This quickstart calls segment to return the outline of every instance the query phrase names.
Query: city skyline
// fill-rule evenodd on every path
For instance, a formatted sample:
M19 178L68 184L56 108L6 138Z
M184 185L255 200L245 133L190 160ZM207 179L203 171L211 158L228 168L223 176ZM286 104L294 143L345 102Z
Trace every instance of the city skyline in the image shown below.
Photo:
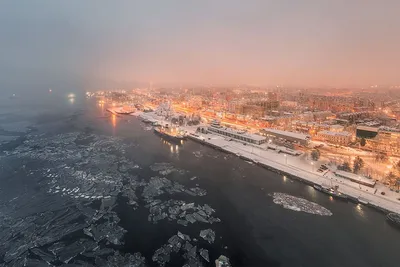
M3 37L1 71L2 85L29 84L56 84L69 83L74 86L87 87L108 84L128 84L151 81L155 84L242 84L320 87L367 87L375 84L392 86L400 84L397 72L400 55L397 51L400 41L400 18L395 14L400 7L399 1L387 1L383 4L373 1L304 1L295 4L289 1L227 1L194 3L185 1L152 4L139 1L122 1L117 4L106 2L72 2L66 3L60 2L38 1L21 4L10 1L1 2L0 31Z

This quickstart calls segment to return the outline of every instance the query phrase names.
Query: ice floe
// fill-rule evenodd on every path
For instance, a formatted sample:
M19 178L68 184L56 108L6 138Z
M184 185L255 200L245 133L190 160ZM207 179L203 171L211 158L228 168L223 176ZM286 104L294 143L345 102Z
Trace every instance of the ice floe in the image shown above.
M200 237L207 241L211 244L214 242L215 238L215 232L213 230L209 229L205 229L200 232Z
M166 178L171 174L186 174L185 170L178 169L170 163L156 163L148 167L158 176L142 178L135 174L144 168L125 156L125 150L131 146L123 142L120 138L90 134L74 133L53 135L31 135L19 146L5 156L8 160L41 162L38 169L26 169L27 175L32 179L36 179L40 191L35 201L23 196L7 203L0 203L0 214L0 259L8 266L24 266L28 261L34 266L45 266L60 262L73 266L145 266L145 259L140 253L130 254L121 254L114 248L122 245L126 231L120 224L120 219L115 211L117 197L122 196L133 210L140 207L148 209L148 220L153 223L165 220L184 226L191 224L211 224L220 222L219 218L215 217L215 210L206 204L200 205L196 203L197 198L207 194L206 190L199 187L188 187ZM178 231L165 245L154 252L153 258L161 265L167 262L170 253L179 252L185 257L186 266L202 266L202 260L209 261L208 250L199 249L191 243L197 240ZM72 242L64 240L78 233L80 237ZM210 228L211 233L206 237L211 240L215 239L215 234ZM81 255L92 259L91 263L82 260ZM174 198L164 197L175 194ZM184 195L185 201L178 199Z
M302 198L295 197L287 194L281 193L273 193L273 201L274 203L282 206L287 209L289 209L295 211L299 211L322 216L331 216L332 212L325 208L313 202L311 202Z

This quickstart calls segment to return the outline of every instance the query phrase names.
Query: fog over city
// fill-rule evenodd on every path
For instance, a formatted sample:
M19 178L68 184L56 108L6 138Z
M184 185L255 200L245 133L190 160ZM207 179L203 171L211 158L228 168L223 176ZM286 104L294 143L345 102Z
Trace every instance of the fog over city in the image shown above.
M400 57L398 50L400 43L400 2L395 0L377 1L362 0L344 1L320 1L316 0L300 1L241 1L237 0L209 1L42 1L0 1L0 33L1 39L0 60L0 90L32 89L45 87L72 88L102 87L152 82L156 84L244 84L322 87L326 86L345 87L369 86L373 84L388 85L400 84L398 73Z
M301 266L384 267L399 266L400 224L400 0L116 0L63 0L0 0L0 267L47 266L224 267L261 266L266 267Z

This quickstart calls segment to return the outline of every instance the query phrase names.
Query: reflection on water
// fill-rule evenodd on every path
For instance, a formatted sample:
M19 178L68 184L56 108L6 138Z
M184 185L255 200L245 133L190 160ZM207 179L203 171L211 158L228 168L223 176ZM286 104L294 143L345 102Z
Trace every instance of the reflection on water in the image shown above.
M356 207L356 210L357 214L358 214L362 217L364 217L364 212L363 208L361 204L358 204L354 207Z
M170 149L170 153L175 154L179 154L179 146L181 145L175 144L174 144L162 138L161 139L163 144L168 145ZM181 144L183 144L182 139L180 143Z
M112 124L113 128L115 128L117 124L117 119L115 114L112 114L111 119Z
M318 192L313 188L315 187L309 186L308 185L307 190L310 196L311 196L314 200L316 196L316 192Z

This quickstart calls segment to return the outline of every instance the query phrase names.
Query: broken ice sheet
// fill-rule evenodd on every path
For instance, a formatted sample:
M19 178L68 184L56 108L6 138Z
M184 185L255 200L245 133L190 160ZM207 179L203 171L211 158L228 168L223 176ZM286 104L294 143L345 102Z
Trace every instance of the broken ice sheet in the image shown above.
M220 220L210 215L215 211L208 206L195 205L195 203L185 203L184 201L176 200L170 200L163 202L159 200L150 203L148 220L154 223L167 218L171 221L177 221L177 223L185 226L189 223L194 223L198 222L211 224L215 222L220 222Z
M184 170L178 169L174 167L171 163L167 163L163 162L161 163L154 163L154 164L150 166L150 169L155 172L157 172L161 175L166 176L173 172L177 172L181 174L184 174L185 172Z
M121 255L117 250L114 254L107 257L107 266L111 267L115 266L119 266L140 267L144 267L146 266L146 262L145 258L140 254L142 253L137 252L132 255L127 253L125 255Z
M109 213L108 215L103 217L104 221L99 223L93 224L88 227L84 229L84 233L89 236L94 238L98 242L99 242L105 239L111 243L115 245L120 245L124 242L122 241L123 237L127 231L123 228L118 225L119 219L112 211L112 217Z
M187 266L202 266L202 265L197 254L197 247L192 245L190 242L191 238L187 235L179 232L175 235L174 235L168 239L168 242L158 249L155 252L152 257L153 261L158 263L159 266L164 266L170 261L171 257L171 253L177 253L181 250L184 254L184 258L186 259L186 264L190 264Z
M46 262L51 262L55 260L55 259L54 255L49 252L43 250L39 248L34 248L30 250L30 252L38 257L42 260Z
M124 144L121 139L109 136L91 135L86 135L79 133L68 133L54 136L35 136L27 140L11 154L19 158L41 159L52 163L52 168L43 170L42 175L49 178L49 193L59 194L77 199L95 199L104 198L110 196L116 196L120 192L125 173L138 167L131 161L127 160L124 155L124 151L130 144Z

